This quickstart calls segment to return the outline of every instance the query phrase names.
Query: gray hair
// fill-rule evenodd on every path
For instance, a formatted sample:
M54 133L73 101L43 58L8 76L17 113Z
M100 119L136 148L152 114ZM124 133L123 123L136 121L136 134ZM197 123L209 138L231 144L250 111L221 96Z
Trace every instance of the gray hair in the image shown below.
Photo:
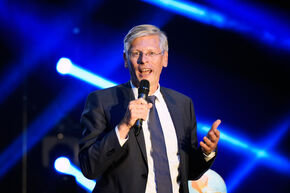
M128 53L131 47L132 42L137 38L139 37L153 35L157 35L159 36L160 44L160 49L163 51L167 51L168 53L168 42L166 34L157 27L153 25L146 24L144 25L139 25L132 28L125 37L124 40L124 54L125 52L128 57Z

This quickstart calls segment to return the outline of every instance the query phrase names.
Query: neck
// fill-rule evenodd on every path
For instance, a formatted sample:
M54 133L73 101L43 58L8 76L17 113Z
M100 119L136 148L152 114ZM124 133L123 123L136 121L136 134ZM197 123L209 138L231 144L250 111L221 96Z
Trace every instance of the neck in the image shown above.
M149 96L154 94L158 88L158 84L156 85L154 85L150 86Z

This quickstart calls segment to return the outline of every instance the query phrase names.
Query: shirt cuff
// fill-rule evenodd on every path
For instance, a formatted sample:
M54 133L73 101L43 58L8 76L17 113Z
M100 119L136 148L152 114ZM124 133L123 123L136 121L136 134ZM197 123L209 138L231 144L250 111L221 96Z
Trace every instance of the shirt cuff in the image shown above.
M208 155L207 155L204 153L203 153L205 161L207 162L211 160L216 154L216 152L212 151L214 152L212 152Z
M120 146L123 146L128 139L128 135L125 139L121 139L119 133L118 126L116 126L115 129L116 134L119 142Z

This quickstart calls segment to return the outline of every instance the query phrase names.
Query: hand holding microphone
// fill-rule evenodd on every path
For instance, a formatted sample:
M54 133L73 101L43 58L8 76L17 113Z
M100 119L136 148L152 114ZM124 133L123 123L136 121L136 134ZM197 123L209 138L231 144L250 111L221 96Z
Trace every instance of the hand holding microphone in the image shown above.
M150 86L149 85L149 81L147 80L141 80L138 90L138 99L130 101L125 115L118 127L121 139L122 138L126 138L131 128L134 128L134 132L136 136L140 133L140 131L142 128L142 124L143 120L146 120L149 111L152 106L152 104L147 102L146 100L148 95Z

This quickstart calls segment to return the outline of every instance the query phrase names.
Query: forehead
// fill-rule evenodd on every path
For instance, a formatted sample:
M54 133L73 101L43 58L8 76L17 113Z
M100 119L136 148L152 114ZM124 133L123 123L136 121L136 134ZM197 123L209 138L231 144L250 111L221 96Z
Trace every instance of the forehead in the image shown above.
M159 41L160 43L159 36L157 35L148 35L150 36L145 36L139 37L133 40L132 44L131 45L131 49L134 50L151 49L160 49L160 46Z

